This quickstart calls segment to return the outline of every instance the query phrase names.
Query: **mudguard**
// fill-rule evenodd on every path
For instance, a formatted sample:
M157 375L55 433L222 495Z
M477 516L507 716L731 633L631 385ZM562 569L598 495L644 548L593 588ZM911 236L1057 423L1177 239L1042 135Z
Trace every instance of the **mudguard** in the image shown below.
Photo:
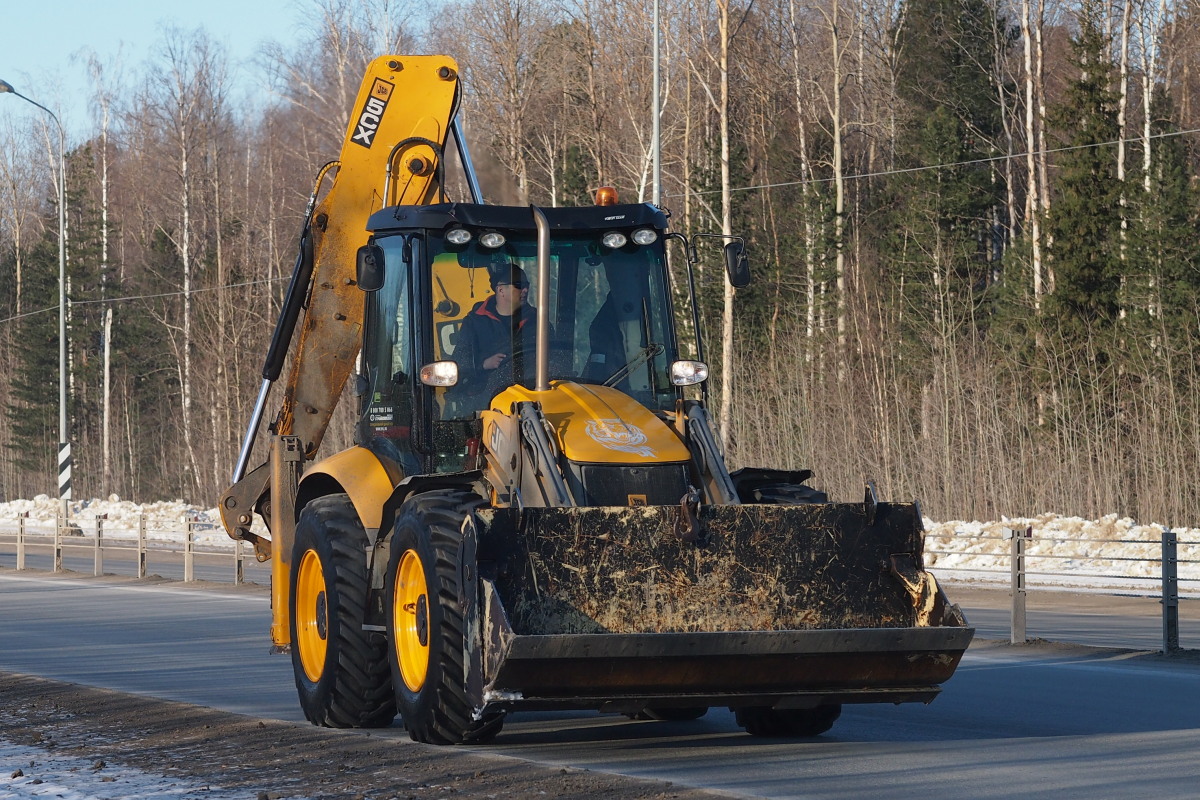
M301 508L309 499L331 493L345 492L349 497L364 527L368 529L378 529L381 524L383 506L402 476L396 464L382 460L372 451L360 446L355 446L312 464L305 472L299 484L297 508Z

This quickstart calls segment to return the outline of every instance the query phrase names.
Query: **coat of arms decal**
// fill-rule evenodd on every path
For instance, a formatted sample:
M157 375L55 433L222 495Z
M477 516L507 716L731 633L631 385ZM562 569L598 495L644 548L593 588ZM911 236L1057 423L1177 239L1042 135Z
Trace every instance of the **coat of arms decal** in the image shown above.
M647 435L638 427L617 419L595 419L587 421L586 434L606 448L618 451L631 453L647 458L656 458L655 450L645 444L648 439Z

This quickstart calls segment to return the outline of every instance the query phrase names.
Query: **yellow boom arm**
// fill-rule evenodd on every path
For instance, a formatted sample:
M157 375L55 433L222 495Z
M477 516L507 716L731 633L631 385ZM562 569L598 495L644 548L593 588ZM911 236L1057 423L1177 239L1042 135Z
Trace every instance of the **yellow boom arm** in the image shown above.
M456 62L445 56L406 57L386 56L372 61L361 85L348 126L333 187L316 208L311 221L315 263L311 285L311 296L275 428L276 434L299 436L305 458L314 457L359 350L364 302L354 283L355 253L366 241L366 219L386 204L420 205L435 201L440 194L441 159L458 91Z
M301 465L315 456L360 348L364 306L362 294L355 285L356 250L367 241L367 220L384 205L419 205L443 200L443 158L459 95L458 69L454 60L446 56L382 56L370 62L352 109L339 160L321 172L335 174L329 193L311 210L288 304L296 312L307 294L305 313L273 431L272 441L287 437L288 463L298 462L288 468L275 457L245 475L245 466L271 382L276 378L292 333L284 312L264 372L264 381L231 488L221 498L220 509L225 527L232 537L253 541L260 558L268 557L272 544L250 533L252 514L258 507L268 516L273 538L286 543L294 519L288 519Z

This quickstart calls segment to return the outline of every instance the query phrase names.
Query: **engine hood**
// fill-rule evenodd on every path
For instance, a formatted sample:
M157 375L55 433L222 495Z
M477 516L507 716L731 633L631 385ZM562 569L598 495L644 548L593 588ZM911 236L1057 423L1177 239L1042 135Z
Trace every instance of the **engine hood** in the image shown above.
M582 463L638 464L683 462L689 460L690 452L673 429L643 406L619 390L600 385L555 380L548 391L538 392L519 386L510 387L493 398L491 408L495 413L510 414L514 403L528 401L540 402L543 413L553 428L560 448L568 459Z

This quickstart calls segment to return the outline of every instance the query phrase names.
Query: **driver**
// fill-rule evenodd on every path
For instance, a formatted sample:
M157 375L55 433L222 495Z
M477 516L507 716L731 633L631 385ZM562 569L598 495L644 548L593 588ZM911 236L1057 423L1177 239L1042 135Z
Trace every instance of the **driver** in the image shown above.
M511 365L515 381L520 381L525 372L532 372L536 338L536 308L528 304L529 284L526 274L520 266L507 262L489 269L489 278L494 293L475 305L465 317L458 334L454 356L459 368L459 384L465 394L476 395L487 387L491 375L502 366Z

